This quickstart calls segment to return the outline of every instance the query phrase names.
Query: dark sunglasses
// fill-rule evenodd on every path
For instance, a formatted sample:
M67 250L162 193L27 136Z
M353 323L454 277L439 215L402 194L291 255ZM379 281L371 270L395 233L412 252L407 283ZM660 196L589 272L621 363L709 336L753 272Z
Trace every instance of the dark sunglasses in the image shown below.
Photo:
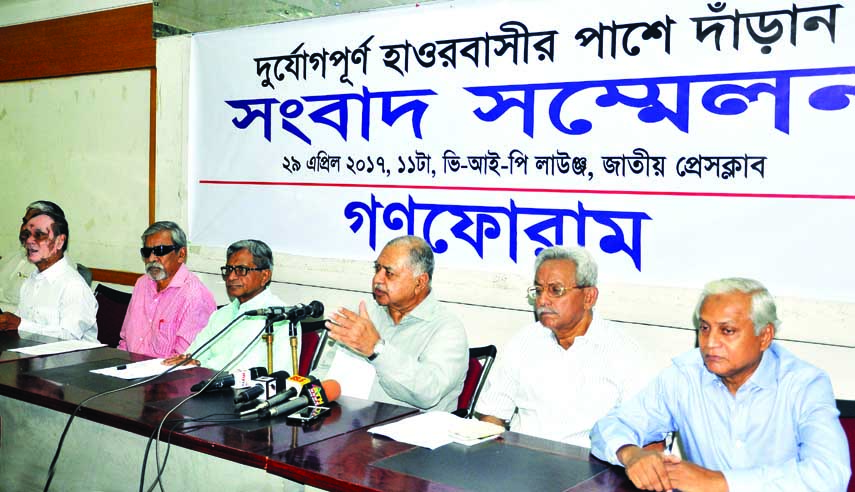
M247 275L251 271L260 271L267 270L267 268L248 267L242 266L233 266L227 265L220 268L222 277L225 279L227 277L233 272L239 277L243 277Z
M22 245L32 236L37 243L42 242L46 240L50 237L48 232L37 230L33 234L27 229L23 229L19 235L19 240Z
M173 244L174 245L160 245L152 247L144 247L140 248L140 252L143 258L148 258L153 252L155 256L160 257L166 256L170 253L179 249L179 247Z

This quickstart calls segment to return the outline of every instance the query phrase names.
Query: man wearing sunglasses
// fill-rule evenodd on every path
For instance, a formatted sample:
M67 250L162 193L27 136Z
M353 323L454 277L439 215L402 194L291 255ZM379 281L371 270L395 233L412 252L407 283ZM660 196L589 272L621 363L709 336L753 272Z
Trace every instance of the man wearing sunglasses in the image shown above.
M269 246L261 240L248 239L235 242L227 248L227 263L220 269L227 292L232 301L216 311L188 349L186 354L167 359L163 364L175 364L188 357L203 346L208 344L196 357L195 361L200 365L212 369L229 371L236 368L267 367L267 354L266 343L261 336L266 320L262 317L244 318L214 341L211 341L225 326L243 312L262 308L284 306L285 302L268 289L272 279L273 255ZM288 322L284 320L274 324L273 369L291 371L292 366L291 352L288 336ZM252 346L241 356L237 355L248 346ZM301 336L298 331L298 345Z
M598 296L596 263L586 250L576 247L552 247L543 250L536 259L534 285L528 289L528 299L535 309L537 322L525 327L510 340L499 354L475 409L482 420L509 427L513 431L590 448L589 433L594 424L610 410L640 390L652 373L646 369L639 347L618 327L600 317L594 310Z
M36 266L37 271L28 276L21 287L17 315L9 313L0 314L0 330L16 330L36 333L63 339L97 341L97 328L95 316L97 309L97 303L91 290L77 271L64 256L69 244L69 228L64 212L57 204L41 200L28 207L19 235L20 243L24 247L27 260Z
M206 324L216 305L211 293L194 274L189 271L185 265L187 254L186 235L178 225L170 221L153 222L142 234L143 246L140 250L146 273L137 280L121 331L119 349L161 358L169 357L183 352Z

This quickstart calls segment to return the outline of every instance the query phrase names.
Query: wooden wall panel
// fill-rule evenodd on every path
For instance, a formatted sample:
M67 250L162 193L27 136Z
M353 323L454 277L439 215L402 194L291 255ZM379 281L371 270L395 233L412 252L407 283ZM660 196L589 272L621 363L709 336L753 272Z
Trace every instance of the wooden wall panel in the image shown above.
M21 80L155 67L155 41L152 36L153 8L151 4L140 5L69 17L0 28L0 81Z

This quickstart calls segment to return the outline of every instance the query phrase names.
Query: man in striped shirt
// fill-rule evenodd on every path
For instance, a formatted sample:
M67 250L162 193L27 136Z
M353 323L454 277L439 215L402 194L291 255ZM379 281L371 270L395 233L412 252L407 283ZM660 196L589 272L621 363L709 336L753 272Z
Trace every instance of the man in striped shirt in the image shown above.
M621 328L599 317L593 309L598 297L596 264L588 252L581 248L551 247L542 251L536 259L534 285L528 289L528 297L535 309L538 321L523 328L501 349L476 408L479 419L508 427L513 431L590 448L589 433L595 422L611 409L637 392L646 383L650 373L637 345Z
M140 250L147 273L137 280L122 328L118 348L159 358L164 358L183 353L198 334L205 326L216 307L212 294L204 285L185 265L187 255L186 236L181 228L172 221L160 221L148 227L142 236L143 246Z

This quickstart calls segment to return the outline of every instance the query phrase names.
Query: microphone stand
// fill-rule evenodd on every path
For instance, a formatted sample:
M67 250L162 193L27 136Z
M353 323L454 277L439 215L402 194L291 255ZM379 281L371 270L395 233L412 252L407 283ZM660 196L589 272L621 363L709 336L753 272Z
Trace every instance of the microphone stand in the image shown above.
M289 334L291 350L292 364L292 374L297 375L299 374L298 356L297 345L298 347L297 332L297 323L291 319L289 327Z
M266 322L264 328L264 333L261 337L266 341L267 351L267 364L268 374L272 374L273 370L273 351L274 333L273 324L285 319L284 315L267 315Z

